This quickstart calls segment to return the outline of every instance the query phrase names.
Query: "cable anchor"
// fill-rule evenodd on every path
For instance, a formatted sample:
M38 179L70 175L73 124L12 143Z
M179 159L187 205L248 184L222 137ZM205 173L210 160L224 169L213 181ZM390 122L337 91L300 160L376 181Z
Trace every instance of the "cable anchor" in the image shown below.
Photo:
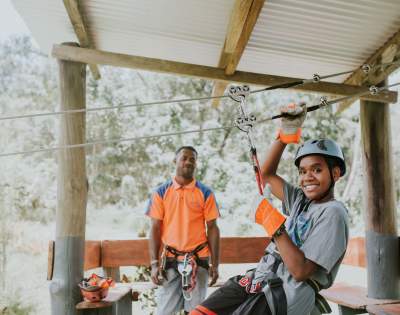
M369 88L370 94L373 95L377 95L379 93L380 89L374 85L371 85Z
M367 74L371 71L371 66L368 64L363 64L361 68L364 73Z

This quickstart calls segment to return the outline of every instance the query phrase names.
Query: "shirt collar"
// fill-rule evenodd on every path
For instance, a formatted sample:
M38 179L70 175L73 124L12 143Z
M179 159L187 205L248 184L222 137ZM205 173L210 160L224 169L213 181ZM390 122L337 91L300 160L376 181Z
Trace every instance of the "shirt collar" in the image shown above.
M181 185L176 181L175 176L172 180L173 184L172 185L175 190L182 188L183 189L191 189L195 188L196 182L196 181L194 178L189 184L185 185Z

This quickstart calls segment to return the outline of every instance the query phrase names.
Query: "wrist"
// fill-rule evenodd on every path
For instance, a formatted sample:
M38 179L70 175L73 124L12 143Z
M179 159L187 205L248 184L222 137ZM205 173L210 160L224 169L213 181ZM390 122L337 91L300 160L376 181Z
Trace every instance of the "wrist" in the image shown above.
M273 235L272 237L275 239L281 236L286 230L285 226L283 223L276 231Z
M294 143L298 143L300 142L302 130L300 126L299 128L291 130L292 131L285 131L285 130L281 128L278 130L276 139L281 141L282 143L287 144Z

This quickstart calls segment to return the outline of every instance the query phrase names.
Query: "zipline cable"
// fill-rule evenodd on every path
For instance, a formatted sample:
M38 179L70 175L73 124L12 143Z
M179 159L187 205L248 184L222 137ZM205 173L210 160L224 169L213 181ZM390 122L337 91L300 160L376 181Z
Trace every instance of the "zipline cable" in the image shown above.
M343 97L334 99L330 101L328 101L326 97L321 97L320 102L318 104L307 107L307 112L311 112L326 106L335 104L353 98L359 97L365 95L369 93L373 95L375 95L384 90L388 90L390 87L399 86L400 82L380 87L372 86L367 90L362 92L356 93L356 94ZM260 123L273 120L276 119L289 116L288 114L279 114L257 121Z
M236 124L229 126L223 126L200 129L182 131L145 136L126 138L103 140L99 140L85 143L52 147L48 148L42 148L33 150L21 151L6 153L1 153L0 157L4 157L44 152L58 151L58 150L74 148L79 148L101 144L125 142L155 138L158 138L171 136L185 134L223 130L228 130L232 128L236 128L238 126ZM329 101L326 100L326 98L321 98L321 103L307 107L307 112L315 111L315 110L352 98L361 96L367 94L367 93L376 94L391 87L400 85L400 81L396 83L380 87L371 86L368 90L349 96L339 98ZM258 124L262 123L283 117L284 115L281 114L273 116L254 122Z
M16 152L4 153L0 154L0 157L4 157L18 155L29 154L43 152L48 152L61 150L66 149L79 148L88 147L99 144L103 144L125 142L155 138L158 138L186 134L204 132L214 131L218 130L234 128L234 126L229 126L225 127L221 125L220 127L216 127L200 129L182 131L178 132L165 133L146 136L133 137L129 138L124 138L104 140L100 140L89 142L77 144L68 145L37 149L33 150L21 151Z
M179 103L198 101L227 98L230 96L228 95L222 95L218 96L211 96L195 98L190 98L171 100L156 101L152 102L131 104L124 104L116 106L112 106L89 108L71 110L57 111L41 113L9 116L0 117L0 121L7 120L27 118L69 114L107 110L112 110L125 108L157 105ZM274 85L269 87L251 91L250 94L253 94L265 91L269 91L277 89L294 87L309 83L318 83L323 79L330 78L346 74L352 73L359 68L353 70L336 73L323 76L316 74L314 74L312 79L305 79ZM361 68L364 73L367 73L374 69L380 68L400 63L400 61L389 62L391 63L380 64L372 67L365 63Z

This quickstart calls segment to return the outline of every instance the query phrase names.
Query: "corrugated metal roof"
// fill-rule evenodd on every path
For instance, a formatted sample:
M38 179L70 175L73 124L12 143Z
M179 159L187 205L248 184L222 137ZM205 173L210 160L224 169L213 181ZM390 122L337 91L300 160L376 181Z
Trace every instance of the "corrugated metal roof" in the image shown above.
M310 77L313 73L326 74L353 69L361 64L392 35L400 29L400 1L396 0L266 0L265 4L238 67L239 70L297 77ZM154 0L150 1L130 0L113 1L109 0L86 0L80 2L82 12L91 37L97 49L148 57L212 66L217 66L223 44L234 0L199 1L195 0ZM34 37L45 52L50 53L52 44L68 41L77 41L62 1L46 0L13 0L14 5L31 30ZM344 78L335 78L339 82Z

